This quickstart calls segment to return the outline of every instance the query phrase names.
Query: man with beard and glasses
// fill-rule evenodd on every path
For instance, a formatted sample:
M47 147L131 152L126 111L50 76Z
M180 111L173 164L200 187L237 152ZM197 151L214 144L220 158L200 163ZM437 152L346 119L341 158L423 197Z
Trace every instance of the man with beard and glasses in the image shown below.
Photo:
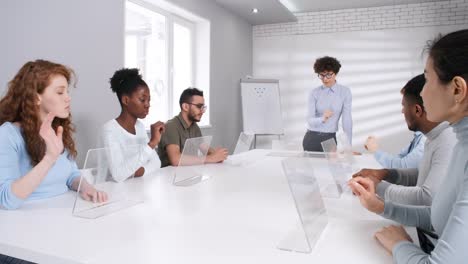
M158 148L158 153L161 160L161 167L171 166L178 166L184 146L186 140L192 138L201 137L202 135L200 128L197 124L201 119L207 108L203 96L203 92L195 88L188 88L183 91L180 97L179 103L181 110L179 114L167 122L165 127L165 131L162 136ZM205 163L218 163L224 161L228 155L227 149L223 148L210 148L206 158Z

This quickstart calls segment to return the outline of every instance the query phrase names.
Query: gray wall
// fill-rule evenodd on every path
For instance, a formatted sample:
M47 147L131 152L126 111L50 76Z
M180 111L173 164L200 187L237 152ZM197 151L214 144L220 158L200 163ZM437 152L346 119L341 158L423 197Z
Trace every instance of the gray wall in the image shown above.
M73 68L78 76L78 84L72 95L72 115L77 128L76 139L79 153L78 162L81 166L87 150L95 146L97 138L97 132L101 124L119 114L119 106L116 98L109 88L108 80L115 70L123 66L124 50L124 0L102 0L98 1L84 0L77 1L65 0L8 0L0 2L0 33L2 37L0 44L0 56L2 63L0 70L0 94L4 94L7 83L26 61L41 58L65 64ZM241 129L240 110L240 100L238 79L252 72L252 26L226 11L210 0L173 0L175 4L211 21L211 63L210 68L211 100L209 104L213 128L207 129L205 133L214 135L214 143L232 147Z
M77 129L75 137L78 149L78 161L81 165L87 150L95 145L97 138L97 132L100 125L117 114L119 109L117 102L108 85L108 80L114 71L123 65L124 0L102 0L98 1L86 0L75 1L43 0L39 1L29 0L9 0L0 2L0 32L2 36L0 43L0 56L2 63L0 70L0 84L2 96L8 82L26 61L41 58L68 65L75 70L78 78L77 88L72 91L72 116Z

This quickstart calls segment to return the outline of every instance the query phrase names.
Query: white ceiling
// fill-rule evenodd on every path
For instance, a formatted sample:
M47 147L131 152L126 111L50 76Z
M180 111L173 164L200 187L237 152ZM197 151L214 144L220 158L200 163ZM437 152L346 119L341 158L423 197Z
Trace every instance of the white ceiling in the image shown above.
M435 2L440 0L331 0L327 1L319 0L278 0L281 2L292 12L310 12L314 11L337 10L341 9L362 8L371 7L386 6L415 3L430 2Z
M298 20L296 18L283 4L276 0L215 0L217 3L241 17L253 25L270 24L274 23L293 22ZM251 10L256 7L259 11L257 14L253 14Z
M372 7L395 5L416 3L442 1L440 0L330 0L326 1L322 0L214 0L220 5L241 17L253 25L270 24L275 23L292 22L297 21L293 13L298 12L307 12L344 9ZM256 14L251 13L252 8L256 8L260 11Z

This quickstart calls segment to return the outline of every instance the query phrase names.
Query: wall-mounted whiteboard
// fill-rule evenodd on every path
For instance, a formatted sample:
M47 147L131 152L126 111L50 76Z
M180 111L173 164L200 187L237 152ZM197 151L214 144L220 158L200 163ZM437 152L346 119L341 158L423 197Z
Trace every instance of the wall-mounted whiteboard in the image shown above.
M241 79L242 115L243 113L243 130L245 133L256 134L283 134L282 116L281 109L279 84L279 80L259 79Z

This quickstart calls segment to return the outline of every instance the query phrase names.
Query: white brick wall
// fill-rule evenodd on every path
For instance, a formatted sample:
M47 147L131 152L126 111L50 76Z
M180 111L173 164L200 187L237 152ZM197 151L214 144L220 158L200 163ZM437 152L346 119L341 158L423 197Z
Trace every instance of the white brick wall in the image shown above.
M452 0L444 1L378 7L351 9L327 11L318 12L296 13L298 21L293 23L284 23L253 26L253 38L259 38L276 36L299 35L338 32L359 31L417 27L459 25L468 25L468 0Z

